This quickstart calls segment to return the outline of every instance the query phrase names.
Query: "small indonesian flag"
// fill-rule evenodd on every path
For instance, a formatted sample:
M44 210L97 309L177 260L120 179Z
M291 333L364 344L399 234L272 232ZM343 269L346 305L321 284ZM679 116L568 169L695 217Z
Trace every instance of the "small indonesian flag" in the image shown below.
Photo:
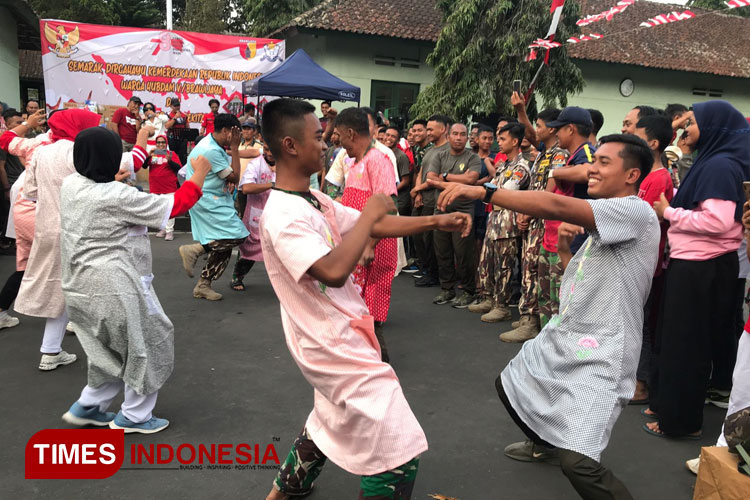
M725 3L728 7L730 9L743 7L748 6L750 6L750 0L731 0Z
M562 46L561 42L556 42L556 41L538 38L528 47L533 48L544 48L549 49L556 48Z
M548 38L556 33L558 25L562 12L565 0L552 0L550 11L553 15L553 18L547 34L544 38Z
M607 21L611 21L614 15L625 11L629 6L634 4L636 0L619 0L617 4L606 11L593 15L589 15L584 18L580 19L575 23L579 26L583 26L606 19Z
M568 43L572 43L573 44L591 40L600 39L604 36L603 35L598 33L592 33L588 35L584 35L580 37L572 37L567 40Z
M688 10L681 12L672 11L674 12L667 14L662 14L650 19L647 21L640 24L640 26L647 27L651 27L689 19L695 17L695 14Z

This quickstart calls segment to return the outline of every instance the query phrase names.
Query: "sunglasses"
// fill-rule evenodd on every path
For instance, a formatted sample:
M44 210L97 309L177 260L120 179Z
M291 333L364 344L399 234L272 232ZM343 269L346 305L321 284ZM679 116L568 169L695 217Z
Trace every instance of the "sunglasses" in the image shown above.
M144 112L150 111L154 111L154 108L147 107L149 108L144 108Z
M157 146L159 144L167 144L166 141L156 141Z

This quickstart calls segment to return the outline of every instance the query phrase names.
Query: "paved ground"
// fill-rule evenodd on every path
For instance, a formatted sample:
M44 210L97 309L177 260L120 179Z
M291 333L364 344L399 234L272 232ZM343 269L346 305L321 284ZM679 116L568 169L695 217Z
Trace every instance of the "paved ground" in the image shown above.
M393 300L386 332L393 364L407 397L428 438L431 449L423 455L413 499L423 499L433 492L466 500L578 498L563 475L555 467L515 462L501 454L505 445L524 438L502 408L494 390L494 378L520 347L499 342L497 335L505 325L485 325L472 313L430 303L437 289L416 289L409 275L395 279ZM177 247L188 238L180 234L173 243L154 239L155 287L166 312L175 324L176 368L160 395L155 414L171 419L170 429L153 436L126 436L126 443L192 443L264 444L278 437L277 450L282 460L312 407L312 392L288 354L280 323L278 304L262 267L251 270L246 293L230 292L228 272L216 286L226 296L217 304L191 298L192 281L183 275L177 259ZM274 470L123 470L103 481L24 481L23 455L26 442L39 429L65 427L59 416L74 402L86 380L85 356L74 335L66 337L63 348L80 356L77 363L48 373L37 371L43 320L23 317L21 326L0 332L0 392L3 410L0 431L0 499L66 499L70 498L143 499L263 499L275 474ZM720 428L723 411L707 406L703 441L672 441L651 437L642 431L641 407L628 407L618 422L603 460L627 484L635 498L691 499L695 478L685 469L684 461L697 455L700 445L712 445ZM355 499L359 481L330 462L317 482L311 500ZM15 266L11 257L0 257L0 276L6 277Z

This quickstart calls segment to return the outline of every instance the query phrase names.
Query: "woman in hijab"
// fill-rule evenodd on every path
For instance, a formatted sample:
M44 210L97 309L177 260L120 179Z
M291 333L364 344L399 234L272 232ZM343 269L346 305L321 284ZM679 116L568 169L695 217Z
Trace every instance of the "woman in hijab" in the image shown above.
M44 143L38 144L31 154L31 160L27 165L23 191L25 197L36 200L36 209L33 241L15 306L16 311L26 315L47 318L41 349L42 354L39 369L45 371L53 370L62 365L73 363L77 357L60 349L68 321L60 281L61 270L60 249L60 189L63 179L75 171L73 164L73 140L80 131L98 126L102 116L83 109L69 109L56 112L48 119L50 130ZM122 164L132 168L140 167L138 152L122 155ZM145 127L140 139L144 147L150 128Z
M142 168L149 168L149 191L153 194L171 194L178 190L178 183L177 172L183 167L177 154L168 149L168 143L166 135L158 135L155 141L155 148L151 150L148 158ZM155 237L164 237L166 241L170 241L174 239L173 230L174 232L175 218L170 218L165 229L156 233Z
M68 313L77 326L76 334L88 358L88 381L79 398L63 416L63 420L73 425L94 425L147 434L158 432L169 426L168 420L152 416L158 392L171 374L173 367L173 325L163 311L152 286L151 250L146 228L164 228L169 219L186 212L200 199L205 176L211 164L200 155L193 161L194 175L172 195L146 194L115 180L119 170L122 151L121 140L112 132L101 127L82 131L76 138L73 156L76 172L63 181L61 192L61 259L68 264L62 270L62 288ZM124 390L124 401L117 415L105 411L118 393Z
M710 101L693 105L693 113L685 116L686 143L697 150L697 155L670 207L663 195L654 205L657 214L671 224L668 233L670 254L655 342L658 370L651 380L651 399L648 414L659 421L644 425L644 430L652 435L691 438L700 438L703 419L703 409L709 386L726 392L730 389L736 340L733 330L734 306L731 296L738 274L737 250L740 246L743 234L741 219L744 201L743 182L750 181L750 127L741 113L726 101Z

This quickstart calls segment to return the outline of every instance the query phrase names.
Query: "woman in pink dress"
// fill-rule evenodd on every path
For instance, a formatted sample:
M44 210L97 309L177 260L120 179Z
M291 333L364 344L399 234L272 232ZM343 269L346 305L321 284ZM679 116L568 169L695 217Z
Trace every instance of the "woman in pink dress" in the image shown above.
M246 196L247 200L242 218L243 222L250 233L246 239L239 247L238 259L233 271L231 285L232 289L236 291L245 291L243 279L257 261L263 261L259 230L259 221L270 193L270 189L275 185L275 162L270 150L264 148L263 155L252 159L247 165L239 184L240 196Z
M393 166L389 158L375 147L369 131L369 123L366 112L358 108L351 108L341 112L337 117L336 128L341 138L342 147L346 150L348 157L345 161L345 187L342 197L342 205L361 211L372 194L383 194L395 197L397 193L397 186ZM379 240L371 240L353 274L355 284L375 321L375 330L381 349L383 361L388 361L388 355L382 331L382 323L386 321L390 303L391 285L398 263L398 250L397 239L386 238Z

